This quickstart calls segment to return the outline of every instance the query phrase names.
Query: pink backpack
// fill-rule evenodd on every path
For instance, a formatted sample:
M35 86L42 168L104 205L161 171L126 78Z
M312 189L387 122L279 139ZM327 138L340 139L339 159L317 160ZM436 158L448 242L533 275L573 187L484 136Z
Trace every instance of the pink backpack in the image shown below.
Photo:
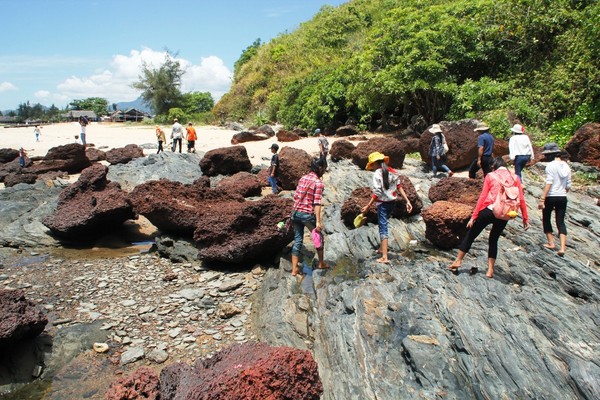
M510 220L516 218L519 212L520 206L519 188L516 186L517 182L515 177L512 173L510 174L513 179L512 184L506 185L502 182L500 177L495 173L490 174L500 186L500 188L493 204L493 213L496 218L504 220Z

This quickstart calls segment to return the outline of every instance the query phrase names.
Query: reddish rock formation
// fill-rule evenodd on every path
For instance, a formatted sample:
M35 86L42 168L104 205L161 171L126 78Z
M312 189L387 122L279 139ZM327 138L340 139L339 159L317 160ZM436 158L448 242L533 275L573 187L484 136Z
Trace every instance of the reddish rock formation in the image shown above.
M87 158L92 162L96 162L106 160L106 152L105 152L94 147L86 147L85 151L86 153Z
M355 148L354 144L347 140L343 139L344 140L338 140L334 142L331 146L329 154L332 161L336 162L345 159L352 159L352 153Z
M298 128L296 128L292 131L301 138L305 138L309 136L309 134L306 130Z
M278 230L277 224L291 214L293 202L290 198L285 198L274 196L267 196L258 201L236 202L223 202L212 205L210 213L204 213L198 216L196 229L193 237L200 250L199 255L201 259L236 264L262 258L272 258L293 239L293 232L285 233Z
M359 134L359 132L355 126L351 125L346 125L340 127L336 129L335 135L339 137L350 136L354 136Z
M477 140L479 133L474 131L478 121L476 120L464 120L460 121L453 121L449 122L445 121L438 123L442 126L449 148L446 165L452 170L468 167L477 155ZM421 135L419 142L419 150L422 160L429 165L431 165L431 159L429 153L429 148L433 134L428 130L432 127L430 125Z
M15 149L7 148L1 148L0 151L0 163L4 164L19 158L19 151Z
M14 160L0 165L0 182L4 181L6 177L13 174L28 173L27 167L32 166L32 161L28 158L25 159L25 169L20 166L19 160L18 158Z
M279 154L280 168L279 182L284 190L295 190L300 178L309 172L312 158L306 151L289 147L283 147Z
M50 229L54 234L67 238L78 239L85 236L90 236L116 228L122 225L126 220L135 218L132 208L127 200L127 194L121 189L119 184L106 179L108 168L100 164L96 164L84 170L78 180L66 188L60 193L57 207L53 214L43 218L42 223Z
M436 246L447 250L458 246L468 231L466 225L470 218L473 211L474 207L459 203L444 201L437 201L431 206L423 210L421 213L426 226L425 235L428 240Z
M447 177L439 180L435 185L431 186L428 195L429 200L433 203L442 200L465 204L474 207L476 204L483 187L483 179L474 179L454 177Z
M191 236L196 226L197 219L200 214L213 211L214 204L226 201L243 201L243 197L221 192L210 189L210 182L207 177L203 177L190 184L185 184L164 179L157 181L149 181L135 187L128 196L128 200L136 213L144 216L161 231Z
M279 130L276 135L278 141L281 142L289 142L296 141L300 139L300 137L297 133L288 131L286 130Z
M399 139L401 142L404 150L406 154L415 153L419 152L420 148L420 142L418 138L411 137L409 138Z
M354 228L353 222L355 217L360 213L362 208L367 204L372 194L371 188L367 187L362 187L354 190L342 206L341 213L342 222L349 228ZM422 201L418 195L412 183L408 177L400 175L401 184L408 198L413 206L413 209L409 214L406 209L406 202L399 196L396 202L396 206L391 217L400 219L419 214L423 206ZM368 222L376 224L378 223L376 204L369 208L365 214Z
M20 183L32 184L36 182L37 178L37 175L29 173L10 173L4 177L4 181L5 187L11 187Z
M254 133L259 134L263 134L269 137L273 137L275 136L275 132L272 127L266 124L265 124L255 130Z
M356 148L352 153L352 160L359 168L364 169L367 164L369 154L373 152L380 152L390 157L390 166L397 168L402 168L405 156L404 147L400 141L392 137L377 137L364 142L359 143Z
M231 143L233 145L253 141L260 141L265 140L269 138L269 136L263 133L243 131L235 134L232 136Z
M129 144L124 147L112 149L106 152L106 159L111 165L120 164L125 164L136 158L144 157L143 149L135 144Z
M243 197L260 196L263 184L262 183L257 176L248 172L240 172L229 177L222 179L216 186L216 190L239 195Z
M13 343L22 339L34 337L42 333L48 321L45 312L31 301L26 299L24 291L16 290L0 289L0 348Z
M160 400L160 380L157 373L147 367L141 367L129 375L116 381L111 384L105 396L105 400L136 400L141 399L156 400Z
M29 172L39 175L39 174L51 171L64 171L70 174L78 173L92 164L86 155L84 145L74 143L65 145L51 148L41 162L36 163L29 168Z
M214 149L207 152L202 159L199 164L203 174L207 176L230 175L243 171L250 172L252 167L245 147L240 145L230 147Z
M160 373L161 387L161 400L182 399L209 400L214 399L234 399L239 400L272 399L317 400L322 396L323 389L318 372L318 367L309 351L283 347L273 347L260 343L246 343L236 345L221 351L211 358L199 360L192 366L179 363L168 366Z
M566 146L566 151L569 153L571 161L574 161L595 166L595 167L600 168L600 123L595 122L593 123L587 123L577 130Z

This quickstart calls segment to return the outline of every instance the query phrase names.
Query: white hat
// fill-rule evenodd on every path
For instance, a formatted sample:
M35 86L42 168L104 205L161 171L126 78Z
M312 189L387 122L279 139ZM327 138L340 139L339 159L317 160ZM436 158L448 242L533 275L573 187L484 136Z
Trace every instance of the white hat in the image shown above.
M442 132L442 130L439 124L433 124L431 128L428 130L432 133L438 133Z
M482 122L478 122L476 128L475 127L474 131L488 131L489 129L489 128L486 124Z
M515 124L511 129L512 132L517 133L524 133L524 128L523 126L519 124Z

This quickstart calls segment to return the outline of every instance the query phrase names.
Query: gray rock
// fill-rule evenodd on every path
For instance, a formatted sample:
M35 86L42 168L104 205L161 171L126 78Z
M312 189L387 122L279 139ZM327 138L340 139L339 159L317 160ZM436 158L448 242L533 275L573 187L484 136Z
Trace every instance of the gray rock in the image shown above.
M144 349L141 347L131 347L121 355L121 364L124 365L143 359L145 355Z
M243 285L244 281L236 279L231 279L224 282L219 286L218 290L221 292L226 292L237 289L238 288Z
M204 289L198 288L185 288L177 293L179 296L184 298L189 301L192 301L204 297L205 293Z
M169 354L164 350L158 349L158 348L149 352L145 359L147 359L155 363L160 364L164 363L169 357Z

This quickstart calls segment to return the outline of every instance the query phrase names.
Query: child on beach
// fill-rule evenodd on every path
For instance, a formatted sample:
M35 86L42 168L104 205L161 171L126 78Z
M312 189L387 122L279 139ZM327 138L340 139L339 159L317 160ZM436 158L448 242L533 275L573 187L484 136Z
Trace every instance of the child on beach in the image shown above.
M279 146L275 143L273 143L270 148L273 154L271 160L268 172L268 182L272 189L272 194L277 194L278 190L277 187L277 177L279 174L279 161L277 153Z
M157 125L156 128L156 135L158 142L158 149L157 154L159 154L162 150L164 153L163 144L166 140L165 133L163 129L161 127Z
M191 122L189 122L187 128L186 126L187 136L187 152L190 153L195 153L196 151L195 146L195 142L197 139L197 135L194 127L193 127Z
M40 127L37 125L35 125L34 132L36 140L36 142L39 142L39 137L41 134L41 127Z
M19 163L22 169L25 165L25 161L26 153L22 146L21 148L20 146L19 155Z

